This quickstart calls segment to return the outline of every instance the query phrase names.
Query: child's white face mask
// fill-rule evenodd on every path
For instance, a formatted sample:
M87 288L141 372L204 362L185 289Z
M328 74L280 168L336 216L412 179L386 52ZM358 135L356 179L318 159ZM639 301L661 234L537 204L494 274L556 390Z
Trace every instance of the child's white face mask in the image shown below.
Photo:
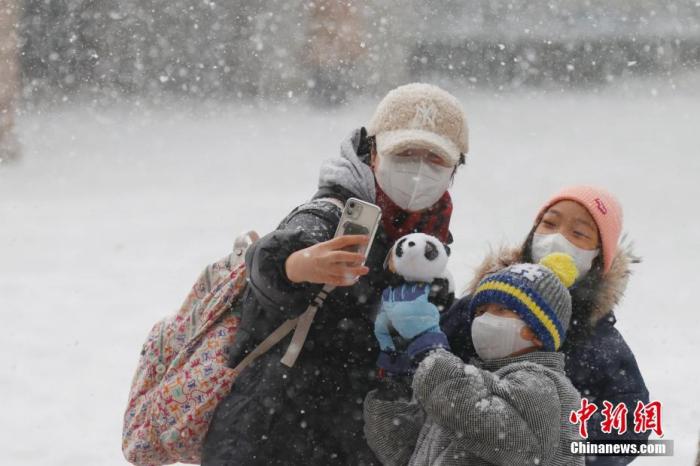
M560 253L565 253L572 256L579 273L579 280L591 270L593 260L599 255L600 249L588 250L579 248L573 244L564 236L560 233L552 234L541 234L535 233L532 242L532 256L533 262L537 263L543 258L549 254L557 252Z
M423 156L383 156L379 158L375 176L380 187L398 206L407 211L420 211L433 205L443 196L449 185L454 168L441 166L437 164L428 162Z
M474 319L472 324L471 331L472 341L475 349L479 357L484 360L500 359L509 356L518 351L534 346L532 342L524 339L520 335L520 331L526 325L523 321L519 319L497 316L490 313L486 313Z

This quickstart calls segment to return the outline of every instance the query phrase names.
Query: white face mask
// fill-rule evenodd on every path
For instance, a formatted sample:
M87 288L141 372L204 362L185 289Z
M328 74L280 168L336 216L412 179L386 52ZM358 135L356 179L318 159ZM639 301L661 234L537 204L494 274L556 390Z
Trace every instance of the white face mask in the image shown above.
M586 250L579 248L573 244L564 236L560 233L552 234L541 234L535 233L533 237L532 246L532 256L533 262L537 263L543 258L549 254L556 252L569 254L573 258L579 273L579 280L591 270L593 260L599 255L600 249Z
M498 316L488 313L484 314L474 319L472 324L471 331L472 341L475 349L480 358L484 360L498 359L507 357L516 352L534 346L532 342L524 339L520 335L520 331L526 325L521 319L510 318Z
M380 156L378 160L378 165L375 172L375 176L380 187L398 206L407 211L420 211L433 205L443 196L450 183L453 167L445 167L426 161L424 157L418 156Z

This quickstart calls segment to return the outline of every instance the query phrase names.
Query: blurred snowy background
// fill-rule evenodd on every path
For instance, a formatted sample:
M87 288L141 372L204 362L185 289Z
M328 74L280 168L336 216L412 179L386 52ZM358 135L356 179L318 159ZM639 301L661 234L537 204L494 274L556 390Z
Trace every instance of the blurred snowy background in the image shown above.
M637 357L652 397L663 402L665 438L675 441L674 458L642 458L634 464L694 464L700 430L698 333L691 294L700 257L698 208L700 165L700 1L617 0L386 2L355 2L140 0L0 1L0 312L4 337L0 361L0 394L3 400L0 434L2 464L121 465L121 418L141 343L153 322L178 307L202 267L229 252L235 235L248 227L267 233L291 208L313 195L319 162L337 153L340 141L351 129L366 124L379 98L394 85L421 79L442 85L461 98L470 121L472 149L453 186L455 247L450 266L461 289L490 247L522 241L540 203L568 182L604 185L619 196L625 210L625 229L645 261L635 269L626 298L617 311L618 325Z
M470 88L518 89L523 86L572 87L596 88L621 78L652 74L668 76L682 69L697 67L700 62L700 8L697 1L623 0L446 0L441 2L364 0L360 2L284 0L230 1L190 0L23 0L23 10L14 13L18 26L23 98L68 101L78 94L96 100L126 95L145 97L157 102L173 96L219 99L308 97L314 102L341 102L355 94L379 94L403 81L450 77Z

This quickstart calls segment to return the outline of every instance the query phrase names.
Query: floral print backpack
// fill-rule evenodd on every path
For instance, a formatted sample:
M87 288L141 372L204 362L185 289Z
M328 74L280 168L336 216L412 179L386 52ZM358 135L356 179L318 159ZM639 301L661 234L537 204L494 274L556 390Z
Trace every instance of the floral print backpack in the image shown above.
M122 444L123 453L128 461L138 466L153 466L178 462L199 463L202 444L217 404L229 392L237 372L227 366L226 350L235 337L241 316L235 312L235 305L246 285L245 266L243 262L245 250L259 236L254 232L249 232L236 239L233 253L221 260L208 266L200 276L177 313L156 323L150 332L141 352L140 359L132 383L123 425Z

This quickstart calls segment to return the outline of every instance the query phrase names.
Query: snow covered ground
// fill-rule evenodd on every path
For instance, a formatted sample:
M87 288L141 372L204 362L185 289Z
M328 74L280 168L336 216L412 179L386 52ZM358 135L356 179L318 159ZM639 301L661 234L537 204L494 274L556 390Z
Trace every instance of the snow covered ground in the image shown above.
M3 331L0 380L1 405L0 444L4 465L124 465L120 449L121 418L141 343L153 322L176 308L203 266L229 252L235 234L250 227L266 233L293 207L313 194L319 161L337 153L339 142L352 128L368 121L376 101L364 100L341 110L323 113L292 102L284 105L195 107L185 104L157 110L127 104L101 109L76 104L22 115L18 127L26 152L22 164L0 168L0 320ZM653 90L642 82L637 92L615 88L599 94L525 94L511 95L461 94L470 119L472 150L452 189L455 206L452 228L456 241L450 266L461 288L489 247L523 240L538 205L563 184L584 182L606 186L619 196L625 209L625 228L645 262L637 267L624 301L618 310L619 328L636 354L653 398L663 401L665 438L675 440L675 457L639 460L636 464L693 464L700 428L697 305L692 299L700 256L700 220L696 203L700 195L700 94L691 86Z

